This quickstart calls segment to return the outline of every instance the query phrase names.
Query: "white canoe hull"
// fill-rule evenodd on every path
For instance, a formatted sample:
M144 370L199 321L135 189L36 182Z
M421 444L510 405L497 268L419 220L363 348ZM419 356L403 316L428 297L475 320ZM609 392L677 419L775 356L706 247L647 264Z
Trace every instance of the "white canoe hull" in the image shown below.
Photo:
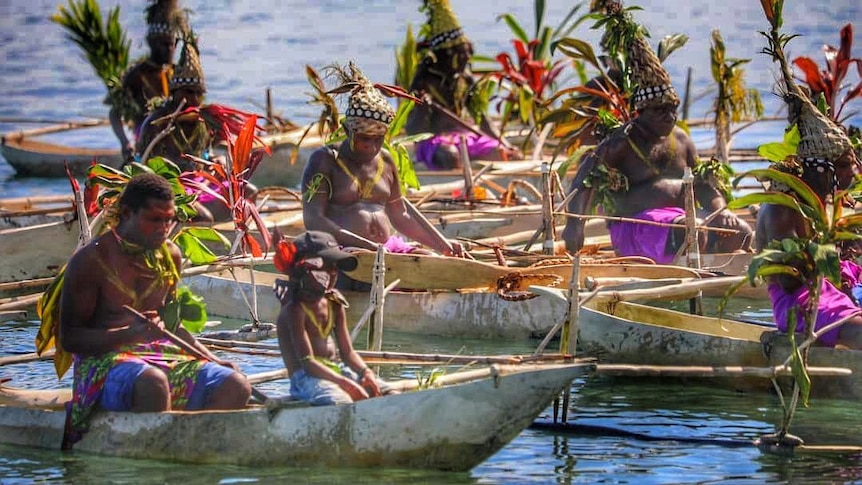
M423 334L484 338L526 338L537 335L544 335L554 324L565 316L567 305L548 299L538 298L522 301L506 301L493 292L393 291L386 296L384 310L384 328ZM183 282L206 301L208 316L249 320L250 313L242 298L252 299L252 289L247 270L236 270L238 283L229 276L202 275L185 278ZM281 306L272 290L273 281L282 275L255 271L255 282L259 320L267 322L275 322ZM369 294L362 292L344 292L350 304L348 311L348 322L355 324L369 305Z
M90 164L94 161L116 168L122 164L122 157L119 150L105 149L92 149L80 148L39 141L29 138L20 138L8 137L0 145L0 153L3 157L15 170L18 176L27 177L66 177L65 164L68 164L73 175L80 176L85 175Z
M54 276L66 262L78 244L79 230L77 222L54 221L42 224L24 227L0 229L0 283Z
M497 376L449 387L397 394L346 405L314 407L287 407L271 411L261 408L238 411L146 413L101 413L96 415L83 439L74 446L74 450L121 457L204 463L218 463L244 465L323 465L344 467L381 466L468 470L491 456L529 425L573 379L590 371L591 364L540 366L501 367ZM8 405L0 405L0 441L6 444L58 449L61 443L65 414L63 410Z

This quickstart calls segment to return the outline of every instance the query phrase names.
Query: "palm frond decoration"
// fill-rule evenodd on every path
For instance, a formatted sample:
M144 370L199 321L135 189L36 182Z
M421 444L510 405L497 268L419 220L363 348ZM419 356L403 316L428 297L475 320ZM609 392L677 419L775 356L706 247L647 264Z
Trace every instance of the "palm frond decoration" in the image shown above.
M85 57L109 91L108 101L111 105L121 109L128 103L134 103L122 93L122 76L129 66L130 42L119 21L120 6L109 10L103 20L101 9L96 0L69 0L68 5L58 7L60 11L51 17L51 21L61 25L66 32L66 37L81 48Z

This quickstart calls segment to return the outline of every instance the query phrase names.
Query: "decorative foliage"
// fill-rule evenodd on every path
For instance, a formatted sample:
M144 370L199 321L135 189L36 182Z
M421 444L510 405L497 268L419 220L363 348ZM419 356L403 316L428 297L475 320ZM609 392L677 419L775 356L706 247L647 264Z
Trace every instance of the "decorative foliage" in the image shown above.
M273 262L276 268L281 274L289 274L291 273L297 251L296 247L291 241L280 240L276 243Z
M257 128L257 115L249 115L235 139L228 130L228 125L223 125L224 133L223 135L228 142L229 161L227 167L217 163L208 164L213 172L199 171L187 173L184 179L185 185L206 193L229 208L232 212L234 223L242 242L242 249L244 254L250 253L256 257L262 256L264 251L268 251L271 244L271 236L254 203L245 196L248 182L265 155L271 155L271 148L266 145L260 148L254 148L255 134ZM255 239L248 224L249 220L253 220L264 241L264 249ZM212 189L212 187L226 188L228 194ZM192 157L188 157L202 163L208 162Z
M725 200L729 201L733 199L731 187L731 181L734 171L730 165L715 158L713 158L706 162L701 161L693 170L693 175L699 178L709 185L716 188L722 195Z
M710 50L711 66L711 72L718 89L713 108L715 114L714 123L716 131L716 144L722 161L727 162L731 134L730 127L731 122L738 122L747 117L760 118L763 114L763 107L759 93L756 89L746 89L744 82L744 71L741 66L748 63L751 59L739 59L726 57L726 47L718 29L712 31L712 42Z
M825 59L825 68L821 70L813 59L806 56L801 56L794 59L792 63L803 72L804 79L810 89L813 100L823 96L829 109L827 114L835 121L840 124L852 115L852 113L842 116L845 107L852 99L862 97L862 58L851 58L851 52L853 40L853 29L852 24L848 23L840 31L840 44L838 48L828 45L822 46ZM840 95L847 85L845 78L849 70L855 64L858 74L857 84L845 93L843 97Z
M421 59L417 45L417 41L412 29L412 24L408 24L404 42L396 51L396 61L395 84L406 90L409 90Z
M609 168L604 164L598 164L590 173L584 182L584 187L595 188L595 196L593 202L595 207L601 206L604 213L609 214L616 214L616 202L617 194L625 192L629 190L629 182L626 176L618 170L613 168Z
M122 88L122 76L129 66L129 55L130 43L119 21L119 5L109 10L104 22L98 2L94 0L69 0L68 5L59 7L59 12L51 16L51 21L61 25L66 31L67 38L77 44L82 50L85 57L108 90L108 102L124 114L134 113L138 108Z

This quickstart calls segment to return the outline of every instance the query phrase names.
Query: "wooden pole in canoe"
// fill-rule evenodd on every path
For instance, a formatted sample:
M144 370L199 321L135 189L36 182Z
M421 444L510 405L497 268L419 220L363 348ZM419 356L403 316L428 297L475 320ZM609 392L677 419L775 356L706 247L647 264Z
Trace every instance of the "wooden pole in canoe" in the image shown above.
M542 205L544 237L542 247L544 255L554 255L555 230L553 210L553 194L551 184L550 165L544 161L541 166L542 180Z
M619 364L596 364L596 371L597 375L637 377L641 376L664 377L757 377L769 379L779 376L792 376L792 369L788 366L762 367L732 366L674 366ZM841 377L852 375L852 370L847 368L827 367L808 367L809 375Z
M362 328L374 314L376 308L374 303L372 302L357 322L350 334L351 341L355 341L359 333ZM384 288L383 293L384 297L401 282L401 279L396 279Z
M368 343L367 348L372 351L379 351L382 349L383 327L383 311L385 295L384 291L385 277L385 250L382 244L378 244L376 257L372 275L372 289L370 297L370 303L374 309L370 325L367 339Z
M686 167L684 171L683 182L683 187L685 198L685 208L686 232L685 249L687 257L687 265L692 268L701 269L699 240L695 210L695 200L693 187L694 177L690 167ZM699 315L703 315L702 302L702 292L698 291L695 297L690 300L690 313Z
M474 199L474 179L473 179L471 163L467 146L467 141L465 136L460 136L459 150L460 152L460 160L462 165L462 169L464 181L464 198L469 201Z
M51 126L23 131L25 130L3 134L0 138L2 141L11 140L18 140L30 137L34 137L53 133L57 133L76 129L103 126L110 124L108 119L93 120L76 122L70 122L62 123Z
M568 295L568 307L566 321L563 327L563 336L561 344L561 353L575 356L577 348L579 325L580 304L579 299L579 285L580 255L576 253L572 262L572 273L569 284ZM571 384L565 388L563 397L562 410L562 422L567 422L568 411L571 391ZM557 413L555 411L555 423Z
M45 278L38 278L26 280L0 283L0 292L7 291L21 290L31 288L48 286L54 279L54 277L47 277Z

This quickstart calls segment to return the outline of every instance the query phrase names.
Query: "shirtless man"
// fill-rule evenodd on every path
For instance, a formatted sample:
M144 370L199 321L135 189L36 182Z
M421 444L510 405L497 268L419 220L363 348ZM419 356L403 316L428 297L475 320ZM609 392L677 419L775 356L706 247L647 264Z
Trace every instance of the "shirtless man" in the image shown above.
M672 86L670 77L643 36L639 33L625 46L633 83L637 87L632 97L637 117L599 144L596 150L583 159L569 191L577 191L569 203L568 213L587 216L592 210L596 184L585 184L600 164L604 164L610 174L622 181L603 200L613 202L613 207L603 207L605 214L663 223L683 223L685 219L685 197L682 180L686 166L695 169L699 163L694 145L682 129L676 126L676 111L680 101ZM612 243L620 256L647 256L659 263L671 263L678 249L685 240L685 230L628 222L615 222L608 225ZM719 189L700 176L694 180L695 197L701 208L701 216L719 212L708 225L738 231L732 234L710 232L704 249L708 252L730 252L749 249L751 244L751 228L728 209ZM575 252L583 248L585 219L569 218L562 236L569 251ZM618 2L612 2L610 15L621 15L620 21L605 23L610 28L632 21Z
M116 228L96 238L72 256L65 271L61 300L59 338L62 348L74 355L74 392L71 407L72 430L84 431L89 413L97 408L113 411L156 412L174 409L236 409L244 407L250 395L250 385L234 364L221 360L202 345L180 324L170 328L159 315L178 284L181 259L179 248L167 239L175 220L174 196L170 184L163 178L154 174L142 174L131 178L120 199L120 221ZM201 361L187 354L165 337L161 329L167 329L210 358L212 362ZM146 322L123 308L126 304L148 317Z
M800 137L795 160L775 166L779 170L799 176L826 205L835 191L847 189L853 181L859 166L852 144L842 128L836 125L818 110L796 84L788 67L782 46L770 41L775 57L781 65L786 87L785 99L790 120L798 126ZM823 277L814 327L815 331L846 317L860 310L853 293L858 291L862 269L855 261L843 258L855 254L855 241L843 241L851 246L842 256L840 288ZM756 230L756 248L758 253L776 242L789 238L798 239L803 243L812 238L809 227L800 212L785 206L774 204L763 204L758 211ZM776 325L780 331L787 332L792 327L789 317L791 308L796 307L797 320L794 330L799 333L805 330L804 318L808 305L808 289L800 279L781 275L769 278L768 289ZM818 343L828 346L842 345L852 349L862 350L862 316L857 314L838 328L833 329L819 337ZM771 190L796 195L789 187L773 183ZM832 200L833 204L843 202Z
M289 372L292 396L315 405L345 404L381 395L381 388L386 389L353 348L346 320L345 308L346 300L334 286L338 271L355 269L357 262L355 257L338 249L338 242L330 234L317 231L308 231L287 244L294 244L296 252L290 261L280 261L276 255L276 265L290 276L290 281L277 280L275 291L282 305L277 321L279 345L284 363Z
M175 0L159 0L151 4L146 10L148 29L146 38L150 52L149 56L136 64L124 75L122 89L129 105L123 107L112 105L109 114L109 118L113 130L121 144L124 161L131 161L135 152L135 143L129 140L125 130L126 123L130 123L136 138L150 108L149 104L152 98L166 98L168 94L168 84L173 72L173 61L177 40L177 24L175 20L179 15Z
M394 115L394 110L376 88L362 75L357 88L350 94L350 106L347 110L344 125L347 137L337 148L325 147L315 151L309 159L302 177L303 199L303 216L306 229L326 232L333 235L341 245L374 249L367 241L384 244L391 252L411 252L412 248L393 236L391 226L407 237L423 244L444 255L463 255L460 243L447 241L436 228L403 198L396 167L388 153L381 151L383 140ZM344 233L342 228L365 239L360 239Z
M206 90L204 75L200 61L197 44L190 36L184 43L180 58L169 86L170 97L165 105L152 112L143 123L137 147L138 154L145 154L148 148L167 126L169 116L182 104L184 110L201 106ZM204 158L213 140L213 135L206 123L197 113L189 113L174 120L174 130L153 145L148 157L162 156L177 164L184 171L194 170L193 163L184 158L184 153Z
M485 118L482 122L481 131L487 135L480 135L466 128L468 121L459 122L452 116L460 118L464 113L475 82L470 67L470 60L473 54L473 47L463 32L456 17L447 0L427 0L426 5L428 13L428 39L423 43L428 49L417 69L410 90L414 95L428 99L428 103L416 105L410 113L405 128L408 134L429 132L435 134L433 138L419 142L416 147L416 159L432 169L453 169L461 166L460 148L461 138L466 139L469 158L473 160L481 159L492 160L521 158L520 152L501 145L498 137ZM440 108L445 109L449 114L442 112Z

